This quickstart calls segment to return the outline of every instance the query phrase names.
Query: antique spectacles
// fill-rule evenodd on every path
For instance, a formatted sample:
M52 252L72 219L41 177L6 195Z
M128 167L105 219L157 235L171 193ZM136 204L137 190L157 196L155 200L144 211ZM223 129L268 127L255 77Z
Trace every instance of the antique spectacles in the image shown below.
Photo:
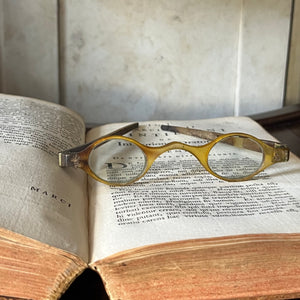
M131 138L122 135L138 127L138 123L133 123L89 143L69 150L64 151L59 153L59 166L64 167L77 167L82 169L93 178L103 183L111 185L128 185L140 179L149 169L157 157L167 151L175 149L179 149L187 151L194 155L208 172L218 178L227 181L241 181L248 180L274 163L288 161L289 157L289 150L287 146L276 142L261 140L248 134L242 133L235 133L223 134L195 129L166 125L161 126L161 130L199 137L211 141L206 144L199 146L193 146L175 141L159 147L152 147L142 144Z

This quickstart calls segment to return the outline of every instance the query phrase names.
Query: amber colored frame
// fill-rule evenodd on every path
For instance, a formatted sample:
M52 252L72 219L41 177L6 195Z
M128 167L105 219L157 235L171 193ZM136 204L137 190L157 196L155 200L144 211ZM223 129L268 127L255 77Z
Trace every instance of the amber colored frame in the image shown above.
M142 144L131 138L122 135L138 127L138 123L133 123L95 140L87 144L64 151L59 153L59 166L64 167L74 167L83 169L85 172L93 178L103 183L116 186L121 185L128 185L138 180L145 175L157 157L169 150L179 149L187 151L194 155L207 171L214 176L220 179L231 182L248 180L252 178L257 174L275 163L287 161L289 160L289 150L287 146L273 141L261 140L251 135L243 133L232 133L224 134L196 129L187 128L176 126L164 125L160 126L162 130L194 136L212 141L204 145L198 146L193 146L178 142L175 141L159 147L152 147ZM112 139L121 139L132 143L138 146L144 153L147 160L144 170L137 178L125 183L110 183L96 176L90 168L88 164L89 155L92 150L99 145ZM208 165L208 154L212 147L221 140L228 137L238 137L250 138L260 145L264 155L262 164L258 170L250 175L242 178L234 179L224 178L213 172ZM237 138L233 145L238 146L238 142Z

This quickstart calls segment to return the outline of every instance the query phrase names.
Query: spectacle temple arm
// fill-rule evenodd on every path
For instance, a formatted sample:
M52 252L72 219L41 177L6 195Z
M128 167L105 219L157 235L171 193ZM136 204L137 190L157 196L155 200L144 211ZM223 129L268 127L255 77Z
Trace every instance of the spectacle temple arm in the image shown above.
M184 134L186 135L193 136L209 140L213 140L223 134L215 132L201 130L199 129L195 129L182 127L169 125L161 125L161 129L165 131L170 131L176 133Z
M290 151L287 145L276 142L271 141L267 140L262 140L264 143L270 146L274 149L272 161L275 163L276 162L284 162L289 160Z
M133 123L128 125L109 133L94 140L86 144L78 146L74 148L63 151L58 153L59 162L59 166L62 167L70 167L72 166L77 167L79 162L78 153L82 151L98 139L110 136L119 135L123 135L129 132L134 129L138 128L139 124L140 123Z

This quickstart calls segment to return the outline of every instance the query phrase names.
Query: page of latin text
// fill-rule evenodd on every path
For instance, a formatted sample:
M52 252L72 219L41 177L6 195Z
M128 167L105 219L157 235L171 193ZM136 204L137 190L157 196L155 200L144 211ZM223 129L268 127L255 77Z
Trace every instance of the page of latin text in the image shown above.
M0 193L0 226L5 228L78 255L87 261L88 257L87 208L86 189L86 176L82 173L71 168L63 169L58 166L57 153L83 143L85 138L85 129L83 120L76 114L60 106L43 101L0 94L0 169L1 175L0 182L1 186Z
M292 155L289 162L275 164L248 181L228 183L213 176L203 168L195 157L189 153L181 150L172 150L162 155L156 160L147 174L140 180L128 186L116 187L111 187L91 179L89 181L90 211L90 229L92 248L92 262L120 251L151 244L188 239L213 237L244 234L275 233L292 233L300 231L300 163L298 158ZM161 130L159 125L164 124L186 126L223 133L232 132L245 132L264 139L275 140L252 120L244 117L236 118L224 118L189 122L177 121L140 123L139 128L126 135L150 146L159 146L172 141L179 141L196 146L208 142L198 138ZM123 125L119 124L93 129L89 134L89 138L93 139Z

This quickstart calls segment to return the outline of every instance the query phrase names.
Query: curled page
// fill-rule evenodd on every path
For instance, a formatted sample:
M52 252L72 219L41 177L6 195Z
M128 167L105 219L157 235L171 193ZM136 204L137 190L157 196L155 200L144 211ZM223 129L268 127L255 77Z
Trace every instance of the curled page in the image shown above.
M5 228L78 255L87 261L88 257L87 203L86 186L86 177L83 173L72 170L61 169L57 162L57 153L62 150L83 143L85 138L85 129L83 120L76 114L61 106L38 100L14 96L0 95L0 170L1 174L0 183L1 187L0 194L0 226Z

